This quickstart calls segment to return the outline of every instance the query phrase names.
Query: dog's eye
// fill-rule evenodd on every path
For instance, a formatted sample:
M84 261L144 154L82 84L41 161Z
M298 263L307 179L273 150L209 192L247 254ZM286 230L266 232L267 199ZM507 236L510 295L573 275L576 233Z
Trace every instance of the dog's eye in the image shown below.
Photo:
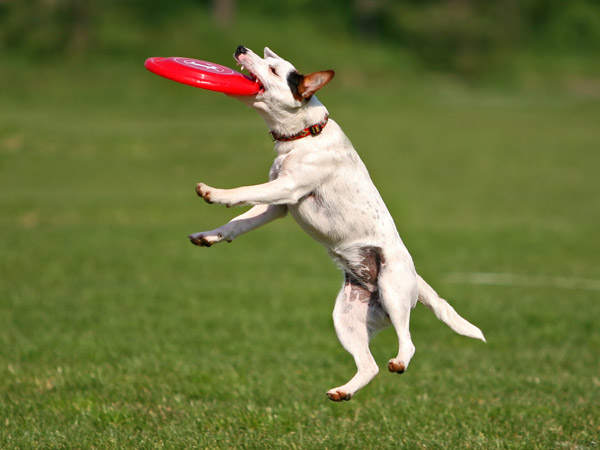
M275 75L276 76L278 76L278 73L276 68L274 67L270 67L270 69L271 73Z

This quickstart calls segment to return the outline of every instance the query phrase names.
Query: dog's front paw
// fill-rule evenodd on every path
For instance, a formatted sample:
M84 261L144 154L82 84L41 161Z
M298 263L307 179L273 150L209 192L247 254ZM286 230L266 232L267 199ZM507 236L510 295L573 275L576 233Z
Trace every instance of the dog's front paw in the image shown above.
M222 203L219 198L219 193L222 190L215 188L211 187L203 183L198 183L196 186L196 194L204 199L205 203Z
M194 233L188 236L191 243L198 246L209 247L224 240L231 243L231 239L224 237L222 233L204 232L200 232L198 233Z
M196 193L205 200L208 204L219 204L227 206L227 207L236 206L236 204L231 203L228 194L228 190L220 189L211 187L203 183L198 183L196 187Z
M334 388L327 392L327 396L328 396L330 400L337 402L345 401L349 401L352 397L352 394L348 393L345 392L337 388Z
M211 193L214 189L208 186L203 183L198 183L196 187L196 193L201 197L208 203L212 204L213 200L211 198Z

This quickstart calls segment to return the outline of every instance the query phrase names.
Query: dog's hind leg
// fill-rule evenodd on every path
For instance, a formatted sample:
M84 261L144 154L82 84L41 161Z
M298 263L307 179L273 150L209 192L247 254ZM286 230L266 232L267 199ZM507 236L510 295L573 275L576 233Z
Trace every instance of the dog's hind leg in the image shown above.
M388 368L390 372L402 374L407 368L409 363L415 352L415 348L412 342L409 329L410 314L417 301L418 291L415 274L407 268L403 268L396 270L389 266L381 272L378 285L381 299L381 304L389 316L390 320L396 331L399 342L399 349L397 357L390 360L388 364Z
M370 382L377 374L379 369L369 349L369 340L374 331L381 328L380 323L385 321L385 314L376 300L370 300L377 295L369 291L347 275L344 286L337 298L333 314L335 329L342 346L353 356L357 367L357 372L353 378L344 385L332 389L327 392L328 397L334 401L350 400L355 393Z

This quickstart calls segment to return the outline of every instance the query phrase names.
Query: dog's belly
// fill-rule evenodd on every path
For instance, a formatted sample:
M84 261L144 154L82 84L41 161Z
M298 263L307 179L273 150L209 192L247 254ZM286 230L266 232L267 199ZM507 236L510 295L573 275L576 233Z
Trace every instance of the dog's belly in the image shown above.
M396 242L399 238L394 222L384 203L376 189L371 183L363 183L361 191L357 191L354 185L354 193L351 186L338 183L333 186L325 186L310 193L303 198L295 205L289 205L288 209L296 221L310 236L330 249L350 243L363 242L372 244Z

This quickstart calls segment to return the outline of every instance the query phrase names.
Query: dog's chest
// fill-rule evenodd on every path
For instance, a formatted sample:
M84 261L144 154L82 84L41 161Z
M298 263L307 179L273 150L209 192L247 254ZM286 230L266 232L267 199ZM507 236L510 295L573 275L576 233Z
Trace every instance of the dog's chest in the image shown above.
M283 165L288 156L288 154L283 154L278 156L277 156L272 165L270 171L269 176L269 180L273 180L277 178L278 178L281 173Z
M349 239L366 238L374 233L380 235L395 234L395 228L386 207L372 182L366 169L355 152L349 149L345 149L329 155L322 154L318 165L313 166L314 170L321 172L323 176L318 178L319 182L309 188L305 195L300 198L297 203L288 205L288 210L295 220L310 236L328 247L336 246ZM306 162L300 157L291 153L276 157L271 169L271 177L276 178L284 173L286 177L291 173L299 176L297 163L306 168Z

